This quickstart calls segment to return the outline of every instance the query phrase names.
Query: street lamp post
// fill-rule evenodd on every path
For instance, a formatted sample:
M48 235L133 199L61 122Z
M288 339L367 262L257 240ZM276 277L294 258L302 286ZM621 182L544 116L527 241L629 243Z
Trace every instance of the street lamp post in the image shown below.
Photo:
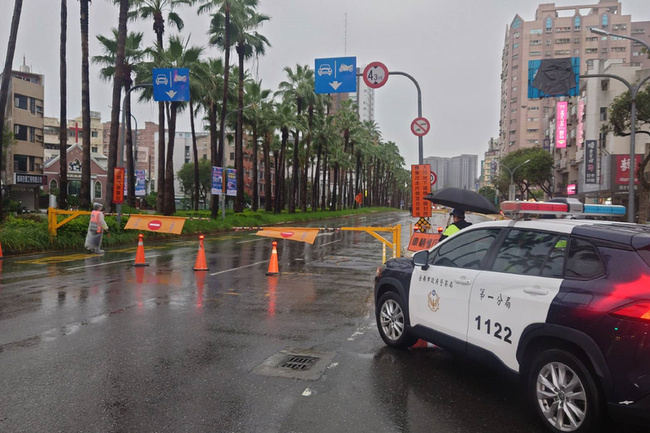
M515 197L514 175L517 169L531 161L528 158L527 160L517 166L513 169L512 170L508 167L504 165L502 166L505 168L509 171L510 175L509 196L509 201L514 201Z
M630 166L628 200L628 222L635 222L635 197L634 193L635 183L635 146L636 124L636 98L639 90L642 86L650 77L648 76L633 85L621 77L609 74L593 74L581 76L581 78L610 78L618 80L627 86L629 90L631 102L630 111ZM599 28L593 27L589 29L593 33L608 36L618 37L623 39L627 39L641 44L650 52L650 47L642 40L632 37L609 32Z

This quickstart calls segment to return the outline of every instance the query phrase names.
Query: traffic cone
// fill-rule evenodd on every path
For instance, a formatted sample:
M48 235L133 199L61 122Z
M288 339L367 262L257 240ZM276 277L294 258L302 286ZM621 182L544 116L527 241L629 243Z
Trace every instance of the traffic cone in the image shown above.
M135 261L134 266L137 267L148 266L148 265L145 261L145 255L143 241L143 234L138 234L139 238Z
M275 275L279 275L278 261L277 252L277 242L273 241L272 245L273 247L270 261L268 270L269 271L265 274L269 276Z
M194 267L194 271L207 271L208 269L205 256L203 240L204 240L204 235L200 235L199 238L200 242L197 256Z
M418 341L410 348L427 348L428 346L428 342L424 340L420 339L418 339Z

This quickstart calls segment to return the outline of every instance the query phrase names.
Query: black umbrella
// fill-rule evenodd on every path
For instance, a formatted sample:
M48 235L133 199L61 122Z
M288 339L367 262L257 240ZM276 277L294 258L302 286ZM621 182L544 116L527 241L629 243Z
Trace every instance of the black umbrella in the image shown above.
M473 191L452 187L448 187L429 194L423 198L434 203L460 209L467 211L485 214L497 214L498 210L483 196Z

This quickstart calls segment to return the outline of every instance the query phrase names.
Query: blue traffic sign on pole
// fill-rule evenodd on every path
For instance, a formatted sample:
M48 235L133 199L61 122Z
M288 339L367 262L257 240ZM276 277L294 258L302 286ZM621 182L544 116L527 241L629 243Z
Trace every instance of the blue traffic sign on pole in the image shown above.
M356 92L357 86L356 57L342 57L338 58L333 58L315 59L315 92L318 94L331 93L349 93Z
M190 91L189 68L157 68L152 70L153 80L153 86L154 100L160 102L189 101L190 97Z

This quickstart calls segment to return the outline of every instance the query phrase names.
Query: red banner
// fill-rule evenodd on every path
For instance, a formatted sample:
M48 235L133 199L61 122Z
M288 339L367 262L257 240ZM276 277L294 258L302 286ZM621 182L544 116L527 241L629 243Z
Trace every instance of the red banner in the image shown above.
M423 198L431 192L431 166L428 164L424 164L420 165L411 165L412 183L412 217L430 217L432 213L431 208L431 202Z
M125 173L125 168L115 168L114 171L113 197L113 203L120 204L124 202Z

